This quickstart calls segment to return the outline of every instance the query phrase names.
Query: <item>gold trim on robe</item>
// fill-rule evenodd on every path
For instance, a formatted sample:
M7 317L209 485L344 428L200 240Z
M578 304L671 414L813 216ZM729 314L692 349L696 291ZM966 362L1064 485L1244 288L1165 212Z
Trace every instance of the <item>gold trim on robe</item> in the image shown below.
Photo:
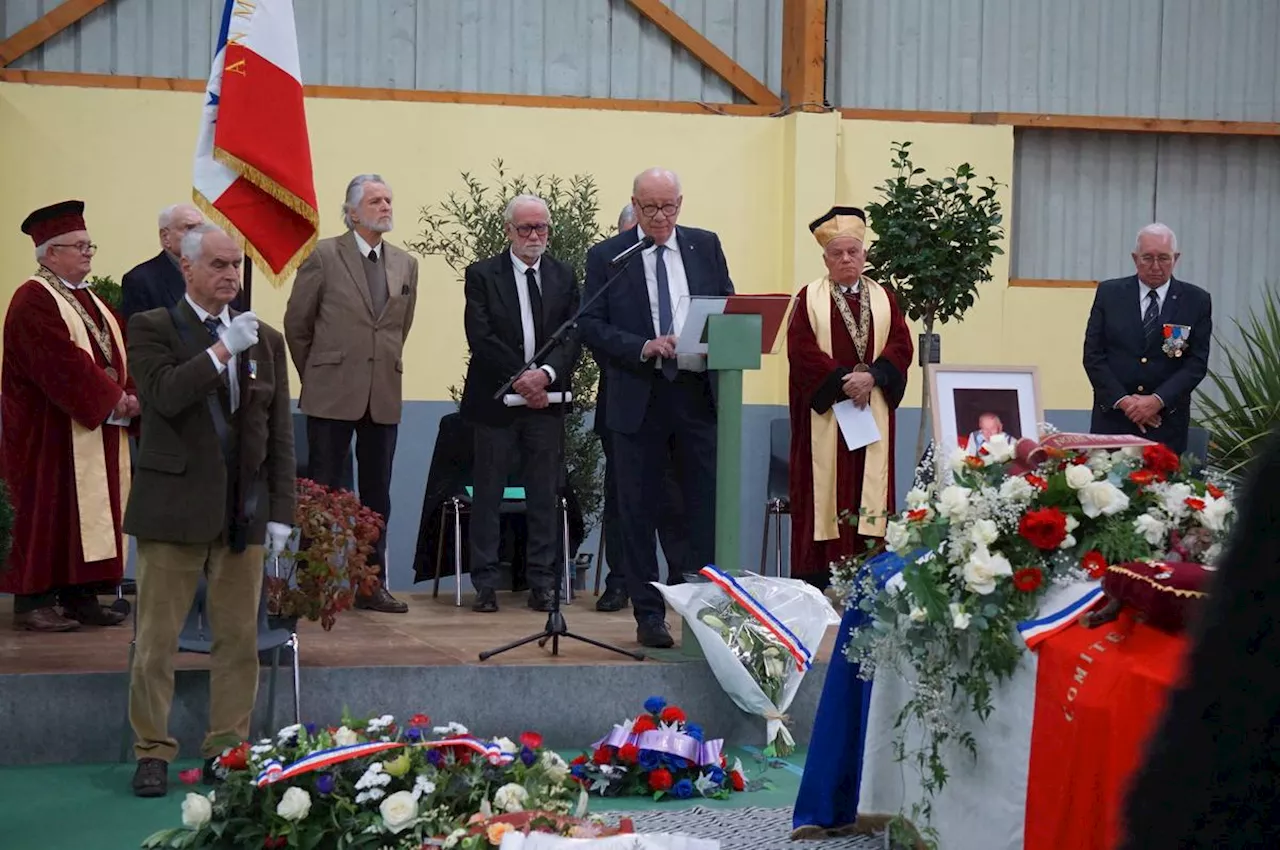
M837 454L840 450L839 428L832 411L821 414L810 410L812 473L814 493L814 541L839 539L839 526L837 496ZM882 438L866 447L858 533L868 537L884 537L887 522L888 480L890 472L889 441L889 408L881 388L877 387L871 391L869 405ZM828 275L806 286L808 315L819 349L828 356L832 356L831 285ZM890 304L887 294L879 284L864 276L860 280L860 291L866 294L860 309L871 309L873 345L866 362L868 366L879 358L886 344L890 326Z
M89 429L70 418L77 505L83 559L87 563L125 556L123 537L112 513L104 445L101 430L103 425ZM31 277L48 291L67 327L71 341L92 359L94 355L88 331L78 313L43 278ZM110 309L89 290L90 296L105 321L120 357L120 384L124 384L127 378L127 358L121 331ZM118 454L121 511L127 501L131 482L130 455L126 430L120 427Z

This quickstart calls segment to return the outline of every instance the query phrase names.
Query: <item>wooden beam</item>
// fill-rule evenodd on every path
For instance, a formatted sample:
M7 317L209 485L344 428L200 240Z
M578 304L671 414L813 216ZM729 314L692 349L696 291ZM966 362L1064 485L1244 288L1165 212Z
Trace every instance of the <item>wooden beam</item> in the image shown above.
M827 110L825 95L826 69L826 0L784 0L782 46L782 88L784 104L789 111L822 112Z
M781 105L780 99L765 85L744 69L660 0L628 0L631 6L665 33L675 42L686 49L697 60L720 75L735 89L755 104L777 108Z
M27 26L0 43L0 69L5 67L46 42L107 2L107 0L65 0Z
M1009 287L1053 289L1092 289L1097 287L1097 281L1089 280L1044 279L1010 279Z
M1106 132L1128 132L1174 134L1203 134L1261 136L1280 136L1280 123L1136 117L1096 116L998 112L946 112L874 109L840 109L842 116L854 120L865 120L1011 126L1017 128L1055 129Z

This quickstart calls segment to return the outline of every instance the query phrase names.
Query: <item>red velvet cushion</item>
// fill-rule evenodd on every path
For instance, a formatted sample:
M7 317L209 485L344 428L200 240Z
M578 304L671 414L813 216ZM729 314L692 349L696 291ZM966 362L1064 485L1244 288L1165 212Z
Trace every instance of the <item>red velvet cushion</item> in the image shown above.
M1118 599L1136 611L1150 624L1169 632L1176 633L1183 631L1190 622L1201 600L1205 598L1212 571L1201 565L1192 563L1133 562L1109 566L1102 579L1103 590L1109 598Z

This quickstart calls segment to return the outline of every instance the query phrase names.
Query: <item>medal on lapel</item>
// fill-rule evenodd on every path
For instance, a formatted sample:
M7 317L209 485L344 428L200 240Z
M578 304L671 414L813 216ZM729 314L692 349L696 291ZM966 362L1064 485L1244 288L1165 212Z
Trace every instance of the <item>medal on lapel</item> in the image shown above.
M253 381L257 376L257 362L253 359L249 359L247 368L248 378Z
M1164 324L1162 332L1163 338L1162 350L1167 357L1174 358L1182 357L1188 344L1191 331L1191 326L1171 324Z

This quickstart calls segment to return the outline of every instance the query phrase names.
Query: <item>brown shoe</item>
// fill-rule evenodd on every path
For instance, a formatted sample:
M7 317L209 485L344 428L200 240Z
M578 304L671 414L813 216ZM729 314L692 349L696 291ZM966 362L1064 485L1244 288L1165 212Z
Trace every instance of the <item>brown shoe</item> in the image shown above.
M43 607L27 612L14 614L13 625L16 630L27 630L41 632L67 632L77 630L80 625L78 621L62 616L54 607Z
M71 605L63 605L64 616L83 625L96 626L113 626L121 624L127 617L125 613L100 605L95 598Z
M132 788L135 795L139 797L161 797L167 795L167 771L168 765L165 761L155 758L143 758L138 760L135 772L132 781Z
M369 596L356 596L355 607L359 609L370 610L383 613L393 613L398 614L407 613L408 605L394 598L384 587L380 586Z

